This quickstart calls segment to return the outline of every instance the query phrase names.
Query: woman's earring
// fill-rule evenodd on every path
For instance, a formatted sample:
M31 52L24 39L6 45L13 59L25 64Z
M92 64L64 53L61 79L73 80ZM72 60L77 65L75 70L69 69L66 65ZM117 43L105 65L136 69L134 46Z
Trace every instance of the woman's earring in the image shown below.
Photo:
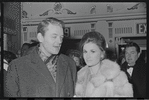
M104 57L103 58L103 54L100 59L102 61Z

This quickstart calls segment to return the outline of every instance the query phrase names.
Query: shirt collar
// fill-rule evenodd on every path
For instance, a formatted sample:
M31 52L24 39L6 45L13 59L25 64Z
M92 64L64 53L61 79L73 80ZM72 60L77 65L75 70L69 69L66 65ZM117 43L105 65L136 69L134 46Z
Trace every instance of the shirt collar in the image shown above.
M38 45L38 53L40 57L46 65L49 61L52 61L52 64L56 63L58 58L58 55L51 55L50 57L46 55L45 54L40 48Z
M48 59L48 55L47 57L44 52L41 50L39 46L38 47L38 53L42 60L45 61Z

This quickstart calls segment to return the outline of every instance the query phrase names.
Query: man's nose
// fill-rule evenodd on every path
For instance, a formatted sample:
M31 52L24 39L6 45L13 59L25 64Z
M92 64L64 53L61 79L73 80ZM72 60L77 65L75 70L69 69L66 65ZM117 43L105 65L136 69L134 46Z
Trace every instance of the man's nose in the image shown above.
M127 54L128 59L130 56L131 58L131 54Z
M63 41L63 39L59 37L57 40L60 45Z

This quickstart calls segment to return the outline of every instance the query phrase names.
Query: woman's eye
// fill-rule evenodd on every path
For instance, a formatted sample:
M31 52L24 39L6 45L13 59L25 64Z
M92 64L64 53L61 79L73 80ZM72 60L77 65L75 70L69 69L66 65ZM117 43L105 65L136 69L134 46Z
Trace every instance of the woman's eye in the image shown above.
M95 51L90 51L93 53L95 53Z
M88 53L85 51L83 51L83 53Z

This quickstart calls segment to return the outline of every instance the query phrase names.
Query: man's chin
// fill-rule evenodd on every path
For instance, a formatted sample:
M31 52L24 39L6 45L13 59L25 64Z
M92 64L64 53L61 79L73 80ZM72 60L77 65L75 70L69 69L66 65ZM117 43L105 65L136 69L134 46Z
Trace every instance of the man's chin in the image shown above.
M134 63L130 62L132 63L127 63L131 66L134 66L136 64Z
M55 55L59 53L59 51L58 51L52 53Z

